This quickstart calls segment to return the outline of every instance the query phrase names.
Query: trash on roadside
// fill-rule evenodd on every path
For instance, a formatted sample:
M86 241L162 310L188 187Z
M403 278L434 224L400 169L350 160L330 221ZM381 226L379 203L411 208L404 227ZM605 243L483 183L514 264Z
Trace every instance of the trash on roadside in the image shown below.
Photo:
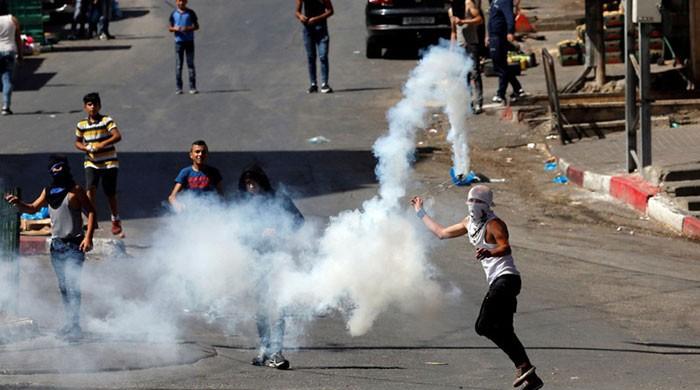
M511 157L507 157L505 160L506 163L511 163L513 160L513 158Z
M505 183L506 181L506 179L504 178L493 178L488 180L490 181L488 182L493 183Z
M556 162L557 160L557 158L553 156L551 157L544 161L548 163L552 162Z
M681 124L680 123L673 120L671 120L670 123L670 127L673 128L680 128L681 126Z
M20 216L20 219L27 220L39 220L49 218L49 214L48 207L42 207L35 213L30 214L26 213L22 213Z
M428 130L429 133L433 135L438 133L438 130L434 128L432 128Z
M528 143L527 146L529 149L534 149L536 146L536 144L534 143Z
M449 364L445 362L441 362L427 361L429 362L424 362L424 364L429 365L445 366Z
M435 119L439 118L439 114L435 113L433 113L432 116L433 119Z
M456 175L454 167L450 169L450 176L453 184L457 186L466 186L470 185L475 182L482 182L482 180L475 172L471 171L466 175Z
M558 139L558 135L547 135L549 136L544 137L548 140Z
M544 164L544 170L547 171L553 171L557 169L557 162L548 162Z
M424 144L424 142L422 141L420 141L416 144L419 146L425 145Z
M311 144L320 144L329 143L330 141L331 140L323 136L316 136L311 138L310 137L307 141Z
M357 54L356 55L361 53L359 52L361 51L355 50L357 51L353 51L353 54Z
M553 183L564 184L568 183L568 178L564 175L559 175L555 177L552 180Z

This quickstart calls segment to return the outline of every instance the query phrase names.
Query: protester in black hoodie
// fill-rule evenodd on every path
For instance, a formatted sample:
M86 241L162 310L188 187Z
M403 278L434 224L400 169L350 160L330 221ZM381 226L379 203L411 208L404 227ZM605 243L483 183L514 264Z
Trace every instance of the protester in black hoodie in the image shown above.
M282 354L282 350L285 327L284 313L279 313L276 319L270 324L269 302L265 298L269 289L269 282L266 277L267 273L262 271L262 276L258 282L259 291L258 304L258 312L256 316L256 323L260 340L259 353L250 363L256 366L267 366L280 369L287 369L291 366L289 362ZM242 201L260 201L259 207L279 207L291 216L295 227L299 227L304 222L304 217L287 195L274 190L267 175L262 168L257 165L251 165L241 174L238 186ZM275 237L274 228L268 228L261 234Z

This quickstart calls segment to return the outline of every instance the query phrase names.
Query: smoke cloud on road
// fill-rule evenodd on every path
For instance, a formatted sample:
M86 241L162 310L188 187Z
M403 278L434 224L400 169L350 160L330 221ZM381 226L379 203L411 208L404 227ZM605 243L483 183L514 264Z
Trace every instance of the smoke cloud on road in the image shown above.
M340 314L345 318L348 332L354 336L366 334L380 315L390 309L412 314L432 312L451 294L437 282L436 269L429 263L425 231L404 202L411 175L416 132L425 127L428 107L437 104L444 107L451 126L448 137L453 146L455 173L467 173L469 168L466 126L467 105L466 72L471 65L462 51L441 46L430 49L412 73L403 90L404 98L388 112L389 130L373 147L379 162L376 171L380 186L378 195L364 202L360 209L343 211L322 226L308 222L299 227L280 202L255 200L229 203L212 198L192 197L184 194L178 198L184 206L184 211L166 216L154 230L151 247L141 258L129 260L131 271L120 274L119 259L106 259L112 271L99 277L83 272L83 293L91 297L83 305L100 305L100 315L83 318L85 329L106 334L142 334L154 339L176 339L181 336L180 322L183 312L198 313L207 318L224 320L232 331L242 324L248 325L263 313L272 318L288 316L288 334L301 333L299 329L319 315Z

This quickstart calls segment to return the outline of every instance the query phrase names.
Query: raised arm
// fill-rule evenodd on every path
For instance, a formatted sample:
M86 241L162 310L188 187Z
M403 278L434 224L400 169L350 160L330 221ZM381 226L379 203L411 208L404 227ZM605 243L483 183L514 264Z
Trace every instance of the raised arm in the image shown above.
M19 197L10 194L6 194L4 198L10 204L16 207L20 212L25 213L36 213L42 206L46 204L46 191L44 188L38 198L31 203L26 203L22 201Z
M431 232L440 239L447 239L461 236L467 233L467 229L464 222L457 223L447 227L444 227L428 215L423 209L423 199L418 196L412 197L411 204L413 205L417 215Z

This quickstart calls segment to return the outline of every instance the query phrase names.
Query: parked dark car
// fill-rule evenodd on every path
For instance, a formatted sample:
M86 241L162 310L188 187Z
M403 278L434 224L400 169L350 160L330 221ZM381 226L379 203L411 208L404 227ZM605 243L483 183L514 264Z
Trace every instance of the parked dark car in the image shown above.
M449 39L451 30L448 14L449 2L445 0L367 0L366 9L366 25L368 34L366 44L366 58L379 58L382 54L382 49L391 47L395 45L420 44L431 44L437 42L439 38Z

